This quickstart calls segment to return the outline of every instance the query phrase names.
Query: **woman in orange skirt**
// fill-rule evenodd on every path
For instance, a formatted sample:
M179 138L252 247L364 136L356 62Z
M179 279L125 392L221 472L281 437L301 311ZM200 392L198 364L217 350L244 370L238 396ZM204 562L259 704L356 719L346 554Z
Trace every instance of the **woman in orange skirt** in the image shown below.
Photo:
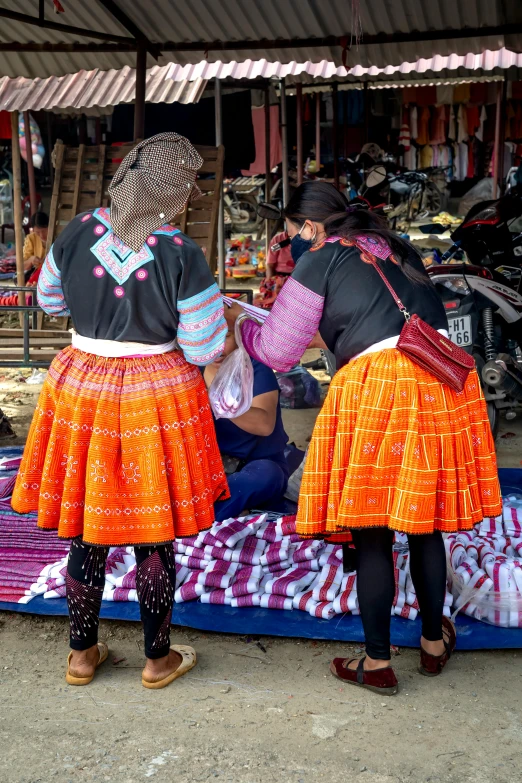
M442 533L468 529L487 516L496 516L502 511L493 440L477 372L470 372L463 392L457 393L405 356L396 347L405 320L374 265L378 265L408 311L448 336L445 311L415 249L388 229L384 220L366 209L350 206L331 184L310 182L298 188L284 211L296 268L261 327L236 304L226 314L228 322L240 318L243 343L252 356L279 371L289 371L318 332L325 346L336 354L338 368L313 433L302 482L296 529L304 538L331 537L348 531L355 545L359 604L366 640L366 657L360 661L337 658L331 664L332 673L344 681L386 694L397 693L398 684L390 662L390 619L395 590L392 550L394 531L407 532L411 556L411 573L422 614L421 673L438 675L450 657L456 641L454 625L442 615L446 585L446 561Z
M199 368L215 360L223 350L226 331L221 296L199 247L170 224L200 192L194 182L203 159L186 139L170 132L142 142L125 157L110 186L111 206L80 214L63 230L48 253L38 283L38 302L47 313L57 316L71 315L75 329L72 344L57 356L50 367L33 420L12 501L13 508L20 513L38 510L38 526L58 530L59 536L72 539L66 581L71 630L67 682L77 685L87 684L108 654L106 645L98 642L98 623L105 577L105 562L110 546L134 545L137 566L136 583L145 637L146 665L141 678L144 687L161 688L194 666L197 658L192 647L170 646L170 624L176 578L172 541L177 536L192 536L213 524L213 503L229 494L217 443L206 388Z

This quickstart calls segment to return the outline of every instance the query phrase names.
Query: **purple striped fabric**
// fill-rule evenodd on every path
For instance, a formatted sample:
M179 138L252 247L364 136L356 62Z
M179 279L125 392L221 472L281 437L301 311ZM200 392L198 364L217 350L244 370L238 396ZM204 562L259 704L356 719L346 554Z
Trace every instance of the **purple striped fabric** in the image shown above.
M261 325L252 320L247 319L241 323L241 332L244 346L250 356L280 372L287 372L299 361L318 329L324 307L324 297L320 296L290 277L279 294L266 321Z

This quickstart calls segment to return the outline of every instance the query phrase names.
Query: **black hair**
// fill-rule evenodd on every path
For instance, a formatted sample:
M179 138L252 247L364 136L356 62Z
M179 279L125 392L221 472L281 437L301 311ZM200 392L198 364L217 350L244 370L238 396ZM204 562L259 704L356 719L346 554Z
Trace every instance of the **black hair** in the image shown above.
M45 212L41 211L37 211L31 216L30 221L30 228L48 228L49 224L49 216Z
M310 181L302 184L296 189L283 211L284 218L300 226L307 220L324 224L326 236L338 236L348 239L353 239L359 234L368 234L381 238L387 243L406 276L411 282L427 284L429 278L413 265L415 261L423 263L420 254L410 243L401 238L389 228L385 218L366 208L350 208L346 199L332 184L318 181Z

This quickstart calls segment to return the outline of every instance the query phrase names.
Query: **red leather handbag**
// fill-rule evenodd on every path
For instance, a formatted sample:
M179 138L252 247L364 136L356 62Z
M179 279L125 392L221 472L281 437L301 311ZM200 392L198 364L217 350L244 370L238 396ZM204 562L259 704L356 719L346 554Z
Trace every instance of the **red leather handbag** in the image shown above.
M414 362L429 372L440 381L446 384L458 392L462 391L469 373L475 366L474 358L449 340L428 324L416 314L411 315L395 292L377 263L372 264L392 295L406 322L402 330L396 347Z

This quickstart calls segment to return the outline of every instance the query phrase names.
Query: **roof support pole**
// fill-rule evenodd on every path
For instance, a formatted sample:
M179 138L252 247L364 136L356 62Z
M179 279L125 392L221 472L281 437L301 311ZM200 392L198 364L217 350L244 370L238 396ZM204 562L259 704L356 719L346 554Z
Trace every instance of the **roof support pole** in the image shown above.
M265 134L265 201L271 203L271 189L272 185L271 162L271 137L270 96L270 90L269 85L266 85L264 93ZM265 221L266 226L265 247L266 258L268 258L272 228L270 219Z
M286 88L285 79L283 78L280 83L280 118L281 126L282 148L282 176L283 200L285 207L289 200L289 179L288 156L288 138L287 115Z
M271 197L271 187L272 181L270 161L271 163L271 138L270 140L271 132L270 101L270 91L268 85L264 91L264 108L265 130L265 201L270 203Z
M147 51L144 44L140 43L137 50L136 67L135 105L134 116L134 140L137 141L143 139L145 135L145 107L146 85L146 73Z
M368 82L364 82L364 135L365 143L369 143L370 113L370 97L368 87Z
M226 290L225 247L225 234L224 211L224 192L222 186L220 195L219 204L218 226L217 230L218 242L218 285L221 290ZM220 79L216 77L215 82L215 142L217 148L223 144L222 102L222 92Z
M505 178L507 173L504 169L504 155L506 130L507 108L507 80L505 74L502 84L501 109L500 117L501 116L499 140L499 155L498 178L500 195L504 194L506 185Z
M30 204L30 212L31 216L34 215L37 210L37 202L35 178L32 150L32 139L30 129L30 119L28 110L23 112L25 141L26 145L26 158L28 173L29 194Z
M339 140L338 117L339 114L338 109L338 87L337 83L332 84L333 110L333 116L332 141L334 165L334 184L336 188L339 188Z
M25 278L23 256L23 246L24 238L22 220L21 170L21 162L19 140L19 116L18 111L13 111L11 115L12 147L13 200L13 208L16 254L17 286L25 286ZM25 292L20 291L18 294L18 301L19 305L26 305Z
M493 180L492 185L492 198L496 200L498 193L499 158L500 150L500 141L501 113L502 97L503 85L501 81L497 85L496 108L495 130L492 166L492 176Z
M321 109L321 93L317 91L316 96L316 138L315 142L316 152L316 175L319 175L320 170L321 148L321 127L320 123L321 119L320 117Z
M302 84L298 83L296 86L297 120L297 184L300 185L303 181L303 95Z
M51 191L54 185L54 168L51 159L51 155L53 150L52 139L52 124L51 119L52 119L50 111L46 111L46 120L47 142L48 160L50 179L51 187Z

